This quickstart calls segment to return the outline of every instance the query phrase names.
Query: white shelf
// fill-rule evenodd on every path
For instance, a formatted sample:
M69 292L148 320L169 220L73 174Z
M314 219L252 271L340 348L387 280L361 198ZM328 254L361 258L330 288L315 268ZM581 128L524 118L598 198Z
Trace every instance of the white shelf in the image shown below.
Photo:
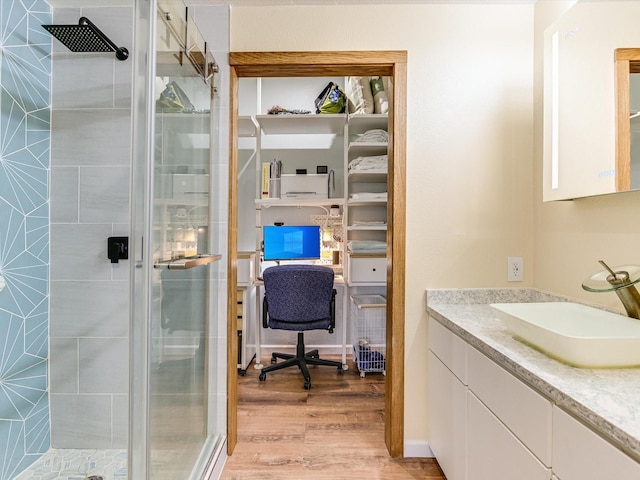
M347 203L348 206L357 206L378 205L387 205L387 198L373 198L371 199L349 199Z
M336 205L343 206L345 202L344 198L330 198L326 199L261 199L255 200L256 206L261 206L262 208L277 207L312 207L316 206L321 207Z
M360 115L349 115L348 121L351 127L363 131L358 133L364 133L364 131L374 129L382 129L387 130L388 120L388 114L362 114Z
M374 170L355 171L349 172L348 177L349 181L355 182L366 183L386 183L388 175L387 170Z
M348 226L348 230L351 231L385 231L387 230L387 226L386 224L384 225L354 225Z
M379 150L384 149L385 151L388 147L388 142L361 142L355 141L349 143L349 150L356 150L354 149L363 150Z
M283 115L257 115L256 119L262 130L265 135L284 134L343 134L347 116L344 114L285 114Z

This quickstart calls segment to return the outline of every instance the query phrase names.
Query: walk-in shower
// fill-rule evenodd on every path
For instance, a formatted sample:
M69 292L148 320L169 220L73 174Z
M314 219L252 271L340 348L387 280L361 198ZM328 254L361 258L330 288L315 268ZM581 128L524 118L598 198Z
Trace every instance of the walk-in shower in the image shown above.
M0 9L0 25L17 24L2 37L0 95L0 219L0 295L0 480L200 480L211 472L224 445L226 430L226 262L219 261L226 250L226 200L218 183L227 176L218 163L222 115L214 85L219 81L211 51L193 22L193 12L171 0L171 12L151 10L157 2L75 2L72 8L66 0L35 0L28 2L10 2L12 8ZM111 262L107 238L128 238L128 258ZM162 97L178 91L190 102L190 109L163 109ZM229 9L203 8L207 20ZM130 51L127 62L117 56ZM205 23L206 35L214 28ZM78 55L90 51L103 54Z

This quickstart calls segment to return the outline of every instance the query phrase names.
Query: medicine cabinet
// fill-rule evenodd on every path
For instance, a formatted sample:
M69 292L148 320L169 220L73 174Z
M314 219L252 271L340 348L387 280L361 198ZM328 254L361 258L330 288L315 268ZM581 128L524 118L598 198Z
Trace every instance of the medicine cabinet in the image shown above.
M629 85L634 85L633 74L626 73L621 77L625 63L616 62L616 51L620 49L632 50L640 45L640 31L637 27L637 20L640 16L640 1L604 1L580 0L545 31L544 80L544 128L543 201L562 200L627 191L640 188L640 179L633 161L633 136L638 137L635 148L639 149L640 137L634 132L634 119L629 118L640 109L640 105L633 107L630 103L638 94L629 93Z

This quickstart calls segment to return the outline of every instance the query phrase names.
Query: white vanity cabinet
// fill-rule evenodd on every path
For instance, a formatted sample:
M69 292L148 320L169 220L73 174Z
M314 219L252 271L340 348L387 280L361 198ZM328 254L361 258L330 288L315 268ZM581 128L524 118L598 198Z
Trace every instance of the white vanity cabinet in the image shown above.
M429 440L431 448L448 480L594 480L613 477L617 480L640 480L640 464L595 432L555 405L553 401L535 390L436 320L429 318Z
M467 448L467 422L466 347L464 341L437 322L432 320L430 324L429 347L429 392L430 446L448 480L467 480L466 452Z
M640 479L640 464L636 462L603 438L559 408L554 406L553 413L553 471L559 480L601 480L607 478L619 480L633 480Z

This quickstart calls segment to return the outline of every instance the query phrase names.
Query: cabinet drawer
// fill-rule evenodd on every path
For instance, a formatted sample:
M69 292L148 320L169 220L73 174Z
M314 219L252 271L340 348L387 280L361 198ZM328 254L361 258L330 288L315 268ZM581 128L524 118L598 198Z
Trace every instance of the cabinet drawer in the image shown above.
M510 430L547 466L551 466L552 412L552 404L546 399L471 346L468 350L468 378L469 388L506 426Z
M635 461L594 432L557 407L553 407L553 471L561 480L601 480L607 478L614 478L618 480L634 480L640 478L640 464Z
M467 398L468 412L468 480L549 480L551 476L551 469L544 466L470 391Z
M386 282L386 257L349 257L349 281L353 283L382 283Z
M452 373L465 385L467 385L467 343L433 318L429 318L429 348Z

